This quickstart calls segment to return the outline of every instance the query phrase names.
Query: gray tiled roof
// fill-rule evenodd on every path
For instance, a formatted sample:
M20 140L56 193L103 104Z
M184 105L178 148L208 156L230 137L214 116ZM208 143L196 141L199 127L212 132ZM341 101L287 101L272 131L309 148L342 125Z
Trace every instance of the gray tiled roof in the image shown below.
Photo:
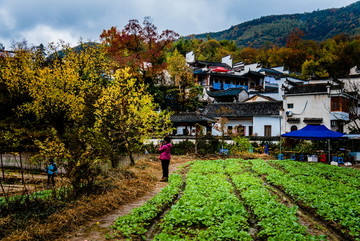
M297 85L287 91L286 94L296 94L315 93L327 93L327 83L322 83L320 84L305 84Z
M193 112L188 112L190 113L184 112L186 113L177 113L172 115L171 118L170 118L173 123L197 123L201 122L216 121L211 118L208 118L200 114Z
M262 101L260 102L251 102L243 103L245 102L237 103L215 103L207 105L203 111L203 115L210 117L241 117L260 116L264 116L279 115L279 109L282 108L282 101Z
M233 88L231 89L215 91L207 91L207 93L210 97L214 97L229 96L236 96L243 91L244 91L244 88Z

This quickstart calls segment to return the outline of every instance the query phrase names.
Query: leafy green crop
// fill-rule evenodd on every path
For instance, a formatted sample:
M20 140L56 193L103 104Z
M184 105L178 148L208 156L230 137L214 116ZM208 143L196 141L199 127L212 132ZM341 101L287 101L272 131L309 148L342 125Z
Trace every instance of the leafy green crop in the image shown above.
M310 163L302 163L290 161L273 161L229 159L227 160L195 161L191 162L186 178L185 188L177 201L164 214L164 207L171 205L175 196L179 194L183 182L179 175L171 176L169 185L156 196L141 207L133 210L131 214L119 218L113 226L120 236L135 239L146 239L145 235L152 221L159 217L159 232L154 236L153 240L250 240L254 239L269 240L326 240L325 236L314 236L307 233L307 228L301 225L297 216L298 206L289 207L281 203L276 195L272 194L270 183L283 189L285 193L303 205L314 209L318 215L327 220L336 222L342 226L344 231L355 239L359 239L360 221L359 197L360 191L358 187L359 172L348 169ZM258 228L257 232L250 231L250 215L255 219L251 222ZM265 178L267 183L263 183Z
M248 230L248 214L242 203L234 193L233 186L227 180L224 169L226 162L219 160L216 161L202 161L194 162L187 176L186 187L183 195L180 199L165 216L161 224L162 232L154 237L154 240L252 240Z
M182 177L178 174L172 174L169 178L169 183L163 190L154 197L147 202L143 206L136 208L129 214L118 218L112 228L117 231L118 235L130 238L131 237L142 237L146 232L148 227L153 219L157 217L163 210L166 206L171 204L179 193L183 184Z
M303 172L298 168L286 166L286 173L273 167L261 160L252 161L253 165L253 170L260 174L266 174L266 180L274 184L283 188L285 192L297 200L314 209L318 215L329 221L334 221L340 224L347 233L356 239L360 239L360 213L359 204L360 190L347 183L348 184L326 178L317 171L308 170L307 172ZM328 169L334 171L333 167L329 165L325 165L321 166L324 170ZM343 169L336 169L337 172L341 173Z

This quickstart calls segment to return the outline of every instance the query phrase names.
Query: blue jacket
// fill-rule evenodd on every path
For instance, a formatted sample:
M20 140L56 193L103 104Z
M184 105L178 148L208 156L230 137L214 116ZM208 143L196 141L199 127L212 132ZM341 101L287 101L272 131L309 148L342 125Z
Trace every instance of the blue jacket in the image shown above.
M58 173L58 169L55 163L51 163L46 169L47 174L52 175L56 173Z

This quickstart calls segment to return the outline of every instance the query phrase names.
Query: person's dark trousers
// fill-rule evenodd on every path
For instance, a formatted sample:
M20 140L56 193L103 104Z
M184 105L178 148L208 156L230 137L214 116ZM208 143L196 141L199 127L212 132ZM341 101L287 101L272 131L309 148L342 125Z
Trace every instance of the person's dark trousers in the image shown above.
M161 160L163 175L163 177L168 178L169 172L169 168L170 160Z
M52 184L50 185L55 186L55 175L53 174L48 174L48 178L47 183L48 185Z

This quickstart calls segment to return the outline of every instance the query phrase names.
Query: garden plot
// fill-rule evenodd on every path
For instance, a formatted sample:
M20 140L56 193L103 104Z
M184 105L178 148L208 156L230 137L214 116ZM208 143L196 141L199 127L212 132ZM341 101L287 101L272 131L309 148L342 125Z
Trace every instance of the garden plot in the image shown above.
M114 231L111 236L118 238L157 240L359 240L359 206L353 202L359 195L359 190L355 183L359 180L358 170L352 170L341 168L333 169L334 167L327 165L308 167L309 163L300 163L288 161L279 162L271 161L270 164L262 160L248 160L234 159L230 160L194 161L187 166L188 170L181 179L178 173L171 176L168 186L156 197L157 201L150 201L142 207L136 209L128 215L119 218L112 227ZM344 206L349 210L339 210L346 198L350 202ZM339 188L331 188L334 183L338 183ZM342 182L338 181L343 177L348 177ZM298 170L299 165L304 165L302 170ZM330 175L334 170L338 174ZM334 199L337 194L338 202ZM334 207L333 211L326 210ZM325 185L326 181L331 184Z

